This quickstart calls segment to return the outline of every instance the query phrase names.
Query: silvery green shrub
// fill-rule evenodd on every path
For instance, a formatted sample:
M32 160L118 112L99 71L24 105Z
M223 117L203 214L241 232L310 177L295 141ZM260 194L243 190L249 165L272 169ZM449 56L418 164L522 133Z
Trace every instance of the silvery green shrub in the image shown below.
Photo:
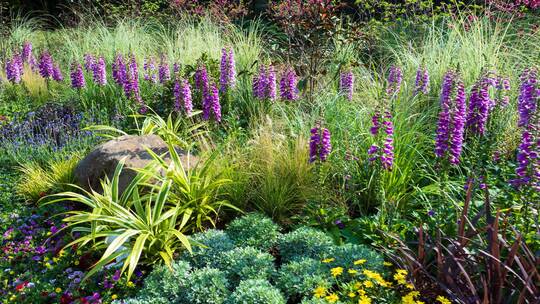
M229 283L224 272L218 269L206 267L199 269L194 269L188 278L188 282L185 287L183 298L182 296L183 303L190 304L223 304L230 294Z
M252 247L240 247L224 253L220 258L218 262L219 268L225 272L231 283L234 286L242 280L253 279L269 279L274 270L274 257L268 253L264 253L257 249Z
M226 230L231 239L234 241L237 246L250 246L267 252L271 247L275 245L280 235L279 230L279 226L276 224L269 218L259 213L251 213L234 220L230 223Z
M340 266L346 268L364 268L380 272L384 270L383 265L384 260L382 256L374 251L363 245L351 244L346 244L339 246L333 246L323 258L331 258L336 259L327 265L331 267ZM366 260L366 262L359 267L354 265L354 261L358 260Z
M278 241L278 247L283 263L288 262L293 260L297 260L303 257L307 257L315 259L320 259L324 256L327 255L333 244L332 238L323 232L314 228L302 227L296 230L281 236Z
M182 259L189 261L194 267L215 266L215 264L221 254L234 248L234 243L223 230L209 229L207 231L195 234L190 237L190 239L193 243L192 250L192 254L186 251L182 255Z
M140 292L141 298L139 299L148 298L163 298L169 301L176 302L180 301L183 289L188 281L189 274L191 267L189 263L184 261L176 261L172 263L172 271L167 267L163 265L157 266L154 269L145 280L144 286Z
M331 285L330 281L331 279L330 275L325 266L321 262L321 261L310 258L303 258L296 261L292 261L281 266L280 270L276 273L274 281L276 286L288 297L299 297L312 295L313 290L319 285Z
M227 304L285 304L286 300L279 290L270 284L267 280L256 279L247 280L241 281L239 285L231 295L227 301Z

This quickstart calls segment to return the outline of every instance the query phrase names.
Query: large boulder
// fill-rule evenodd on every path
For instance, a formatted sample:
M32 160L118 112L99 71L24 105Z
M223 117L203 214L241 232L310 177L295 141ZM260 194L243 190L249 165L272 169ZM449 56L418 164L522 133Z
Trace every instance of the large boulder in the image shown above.
M102 191L101 187L100 180L107 176L111 178L120 160L125 159L125 165L119 179L119 192L122 193L123 191L136 175L138 173L132 169L140 168L144 168L152 159L151 155L147 152L147 148L159 155L164 154L168 152L168 146L158 135L143 135L139 136L129 135L125 135L104 143L96 147L93 151L80 161L75 170L74 174L79 185L86 189L92 189L98 191ZM182 164L187 167L185 154L182 151L176 150L181 156ZM165 160L171 160L166 155Z

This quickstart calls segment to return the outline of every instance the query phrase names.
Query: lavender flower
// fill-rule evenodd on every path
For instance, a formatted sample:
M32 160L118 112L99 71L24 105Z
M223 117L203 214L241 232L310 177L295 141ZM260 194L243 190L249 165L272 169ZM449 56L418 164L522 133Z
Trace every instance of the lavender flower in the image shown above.
M354 87L354 75L353 73L350 69L349 71L340 73L340 77L339 90L342 94L346 95L348 100L352 102Z
M320 159L321 161L325 161L330 153L332 149L331 142L331 135L328 129L324 128L322 131L322 136L320 150Z
M84 57L83 57L85 70L89 73L92 71L96 62L96 61L93 55L89 54L85 54Z
M25 41L23 44L22 56L22 60L27 63L30 63L32 57L32 49L33 47L31 42Z
M72 71L70 75L71 79L72 88L79 89L84 88L86 84L85 85L85 80L82 67L81 64L77 63L73 63L72 67Z
M429 84L430 80L429 79L429 75L427 69L424 67L419 67L416 74L415 85L415 89L414 94L417 95L421 92L426 95L429 91Z
M223 47L220 65L220 91L225 92L230 88L234 87L236 80L235 62L233 49L231 47L227 52L227 49Z
M63 75L58 65L59 64L54 64L53 68L52 79L58 82L62 82L64 79Z
M399 93L402 81L402 71L399 67L392 65L390 68L388 79L388 83L386 91L388 95L392 98L396 98L394 97Z
M98 61L94 64L93 69L93 76L94 82L102 86L107 84L106 71L106 65L105 61L103 57L99 57Z
M298 99L297 76L293 68L288 68L282 76L280 83L280 92L282 100L287 100L292 101Z
M319 127L317 124L317 126L311 129L310 145L310 149L309 162L311 163L315 161L319 155L319 148L321 141L321 136L319 131Z
M171 76L170 75L170 69L169 65L164 56L162 56L161 59L159 67L159 80L162 84L170 80Z
M144 79L153 83L157 83L157 78L155 62L154 58L150 57L152 58L146 59L145 57L143 65L144 73Z
M133 96L139 103L143 103L140 95L139 84L139 79L138 68L137 64L136 59L133 54L130 57L129 67L128 68L126 77L123 81L123 86L126 97L129 98Z
M16 61L16 60L11 59L7 59L5 64L6 78L11 82L15 84L16 84L20 83L21 79L21 73L20 66Z
M53 75L53 61L50 55L47 51L45 51L40 55L39 62L39 72L42 77L48 79L52 77Z

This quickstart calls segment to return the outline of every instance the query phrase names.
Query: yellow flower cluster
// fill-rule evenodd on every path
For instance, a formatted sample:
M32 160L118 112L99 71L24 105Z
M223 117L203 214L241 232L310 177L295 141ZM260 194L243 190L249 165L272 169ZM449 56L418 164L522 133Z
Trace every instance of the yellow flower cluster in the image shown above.
M384 280L380 274L374 271L369 270L365 269L364 271L363 269L363 274L368 278L374 281L381 286L386 287L391 287L391 283Z
M447 297L441 296L439 296L435 299L442 304L451 304L451 301L446 298Z
M343 272L343 268L341 267L334 267L336 268L332 268L331 271L332 276L336 277L341 275Z
M406 295L402 297L402 303L405 304L424 304L424 302L414 299L420 295L421 294L417 291L412 291Z
M403 285L407 284L406 279L407 274L408 274L407 270L401 269L397 269L396 272L397 273L393 275L395 281L399 284Z

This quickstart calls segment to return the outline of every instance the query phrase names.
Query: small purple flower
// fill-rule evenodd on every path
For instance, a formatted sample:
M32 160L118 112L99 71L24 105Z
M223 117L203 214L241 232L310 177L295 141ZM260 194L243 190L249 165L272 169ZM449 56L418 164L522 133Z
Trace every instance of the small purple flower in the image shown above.
M19 84L21 80L21 76L22 72L18 63L12 59L8 59L5 64L6 78L11 82L15 84Z
M171 79L170 70L169 64L164 56L162 56L161 59L158 71L159 71L159 80L161 84L162 84L170 80Z
M283 74L280 81L280 92L282 100L292 101L298 99L297 76L293 68L289 67Z
M26 40L23 44L22 57L23 62L30 63L32 56L32 49L33 47L31 42L27 41Z
M106 71L106 65L105 61L103 57L99 57L99 58L93 67L93 78L95 83L102 86L107 84Z
M339 219L334 222L336 226L340 229L344 229L345 228L345 224L340 220Z
M421 93L426 94L429 92L429 75L427 70L425 67L421 66L422 67L419 67L416 74L415 85L415 93L413 94L418 95L421 91Z
M45 51L40 55L39 62L39 71L40 75L44 78L49 79L52 77L54 72L52 56L51 58L50 54L46 51Z
M157 83L158 79L156 72L155 58L151 57L148 59L144 59L143 67L144 71L144 80L149 81L153 83Z
M343 72L340 74L340 78L339 89L340 93L346 96L349 101L352 101L354 88L354 75L351 69L350 71Z
M388 78L388 82L386 90L387 93L390 98L395 98L399 93L402 81L402 70L397 66L391 65Z
M218 122L221 122L221 108L219 100L219 93L217 88L215 84L212 84L210 88L209 94L208 99L209 97L209 102L211 105L215 120Z
M121 54L117 54L113 63L112 64L112 76L114 80L118 85L123 86L124 83L127 77L127 68L122 55Z
M116 270L112 278L115 282L119 281L120 277L120 270Z
M86 85L82 67L81 64L77 63L73 63L72 66L72 71L70 75L72 88L79 89L85 88L85 84Z
M319 130L320 127L317 124L317 126L311 129L310 145L310 149L309 162L311 163L315 161L319 155L319 147L321 140L321 136Z
M230 88L234 87L236 80L236 73L235 66L234 53L232 48L227 49L223 47L220 65L220 92L226 92Z
M322 131L322 136L320 150L320 159L321 161L325 161L330 153L332 149L331 142L331 135L328 129L324 128Z
M52 79L58 82L62 82L64 79L63 75L58 65L59 64L54 64L53 68Z
M85 71L86 70L89 73L93 71L96 61L93 55L86 53L83 58Z

